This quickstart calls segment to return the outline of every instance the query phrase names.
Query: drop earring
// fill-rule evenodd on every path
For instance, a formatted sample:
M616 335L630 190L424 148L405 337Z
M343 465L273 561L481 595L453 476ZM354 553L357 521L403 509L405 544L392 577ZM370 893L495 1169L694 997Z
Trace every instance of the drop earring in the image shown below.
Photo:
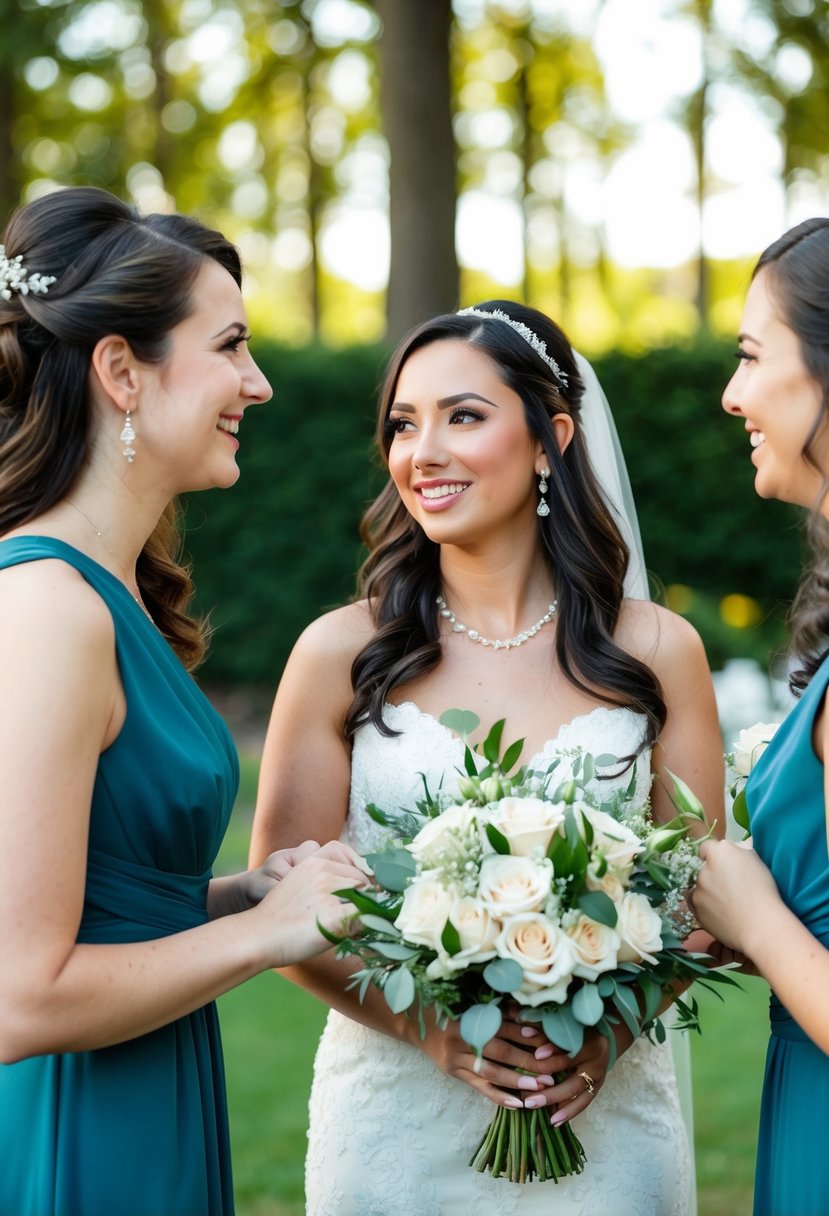
M120 435L120 440L124 444L123 455L128 463L133 463L136 453L132 444L136 437L136 433L132 424L131 417L131 411L127 410L122 431Z
M540 478L538 486L539 496L539 501L537 507L537 515L544 518L550 514L550 507L545 498L548 488L547 477L550 476L550 469L546 465L540 472Z

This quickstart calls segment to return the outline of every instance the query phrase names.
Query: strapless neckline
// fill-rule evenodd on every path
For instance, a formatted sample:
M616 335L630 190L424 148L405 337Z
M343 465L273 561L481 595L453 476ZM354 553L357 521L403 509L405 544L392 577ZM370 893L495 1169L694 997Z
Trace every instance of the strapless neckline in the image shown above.
M578 727L582 726L595 716L621 714L637 719L643 716L624 706L596 706L591 709L575 716L560 726L555 735L546 740L539 751L535 752L525 763L527 768L533 769L539 761L543 762L550 752L558 746L562 736ZM463 738L429 712L422 709L413 700L405 700L398 703L386 702L384 708L384 719L390 711L400 710L408 712L413 710L419 719L425 719L454 742L463 744Z

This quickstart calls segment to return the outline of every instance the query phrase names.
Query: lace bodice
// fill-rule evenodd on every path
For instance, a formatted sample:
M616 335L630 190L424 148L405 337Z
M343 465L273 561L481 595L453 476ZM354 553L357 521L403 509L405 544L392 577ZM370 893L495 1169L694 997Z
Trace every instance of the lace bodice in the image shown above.
M474 1088L441 1072L420 1050L332 1011L317 1054L311 1099L306 1191L308 1216L549 1216L687 1216L691 1183L688 1144L680 1112L670 1048L639 1041L622 1056L592 1104L573 1123L589 1158L584 1174L552 1183L513 1184L475 1172L467 1164L495 1110ZM354 736L351 803L343 837L362 853L382 848L390 835L364 811L368 801L391 811L422 795L424 776L432 793L441 785L450 791L463 759L463 742L436 719L409 702L385 708L386 722L401 734L388 738L369 725ZM565 725L529 764L545 770L553 754L576 748L598 754L630 755L642 741L645 720L628 709L599 707ZM637 796L644 803L652 782L647 752L637 762ZM627 788L630 769L617 779Z
M348 818L342 837L361 854L382 848L389 840L389 831L370 818L365 809L368 802L392 811L422 795L424 777L433 793L439 787L452 792L458 772L463 770L464 743L457 735L412 702L385 706L384 721L401 734L390 738L382 735L371 725L362 726L354 738L352 761L352 779ZM644 737L644 718L630 709L598 707L566 723L527 764L531 768L545 770L555 754L577 751L624 756L634 753ZM636 801L646 801L651 783L650 757L647 751L636 762ZM602 778L602 797L628 786L631 771L627 768L619 777Z

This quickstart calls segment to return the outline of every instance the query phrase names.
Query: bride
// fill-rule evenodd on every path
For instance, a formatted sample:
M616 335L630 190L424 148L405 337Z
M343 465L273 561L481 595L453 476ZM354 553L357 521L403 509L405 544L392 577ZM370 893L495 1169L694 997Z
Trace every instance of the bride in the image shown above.
M493 301L424 323L404 340L390 363L381 397L378 437L391 480L366 513L363 533L370 553L361 572L361 600L317 619L299 639L280 683L266 740L250 862L304 839L345 839L363 853L383 846L386 832L366 815L367 802L394 809L420 796L424 774L431 788L450 788L463 757L463 742L438 721L447 708L475 711L483 732L505 716L505 740L525 739L521 762L540 762L557 750L574 747L623 757L627 787L635 758L638 794L661 820L674 813L661 778L667 768L689 782L713 817L722 819L722 749L710 676L701 642L688 623L646 600L647 592L636 551L635 514L623 515L611 420L595 375L548 317L513 302ZM686 1216L693 1187L671 1051L617 1029L619 1060L609 1071L607 1042L593 1031L574 1060L547 1041L539 1029L508 1022L486 1048L480 1072L453 1023L443 1030L390 1013L380 992L369 991L363 1004L346 986L354 963L328 958L290 969L289 977L332 1007L315 1062L306 1179L308 1216L509 1216ZM542 1107L555 1124L571 1118L588 1156L585 1172L557 1183L515 1184L476 1173L466 1165L492 1115L492 1105Z

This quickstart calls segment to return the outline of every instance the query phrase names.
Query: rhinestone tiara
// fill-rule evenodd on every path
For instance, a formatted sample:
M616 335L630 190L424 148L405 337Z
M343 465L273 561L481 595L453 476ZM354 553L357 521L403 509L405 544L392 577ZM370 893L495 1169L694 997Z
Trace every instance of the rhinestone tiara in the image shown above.
M6 254L5 247L0 243L0 298L10 301L13 292L18 292L23 295L32 294L47 294L49 286L56 281L55 277L36 273L30 274L22 263L22 254L10 259Z
M473 307L458 310L457 316L471 315L488 319L494 319L505 322L527 342L550 368L559 384L564 388L568 388L568 376L560 368L556 361L549 355L546 345L535 332L523 323L514 319L501 310L483 310Z

